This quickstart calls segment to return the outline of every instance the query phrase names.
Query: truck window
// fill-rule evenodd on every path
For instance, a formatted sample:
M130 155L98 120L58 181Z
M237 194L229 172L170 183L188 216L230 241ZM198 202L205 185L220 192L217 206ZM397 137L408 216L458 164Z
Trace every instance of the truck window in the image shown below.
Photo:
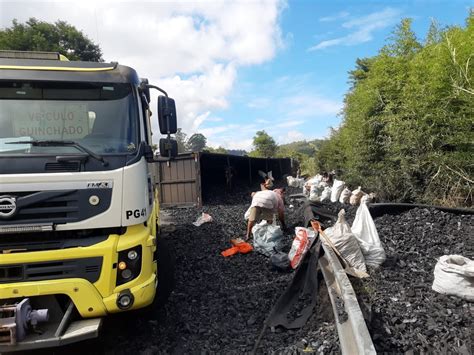
M101 154L112 153L131 153L135 151L138 145L138 111L131 85L118 83L112 84L45 82L0 82L0 154L50 154L77 152L73 147L33 147L28 144L8 144L8 143L21 140L70 140L79 142L90 149Z

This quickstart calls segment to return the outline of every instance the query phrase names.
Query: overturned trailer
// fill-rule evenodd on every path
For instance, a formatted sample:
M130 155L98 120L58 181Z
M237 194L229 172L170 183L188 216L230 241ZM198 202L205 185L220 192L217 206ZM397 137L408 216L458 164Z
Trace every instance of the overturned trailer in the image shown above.
M236 189L240 186L250 186L262 180L258 170L266 172L271 171L274 178L278 180L291 173L293 164L291 158L256 158L244 156L199 152L201 153L189 153L181 154L173 160L164 159L155 164L155 173L159 194L159 200L162 207L181 207L200 206L214 193L222 193Z

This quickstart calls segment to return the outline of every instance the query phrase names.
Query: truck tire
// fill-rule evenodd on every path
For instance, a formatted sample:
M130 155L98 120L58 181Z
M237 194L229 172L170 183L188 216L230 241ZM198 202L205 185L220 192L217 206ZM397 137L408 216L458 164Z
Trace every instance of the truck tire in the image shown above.
M157 310L163 307L174 288L175 282L174 271L175 273L175 259L171 249L168 244L168 242L161 237L157 237L156 242L156 248L155 255L157 262L157 272L158 284L154 301L152 305L153 309Z

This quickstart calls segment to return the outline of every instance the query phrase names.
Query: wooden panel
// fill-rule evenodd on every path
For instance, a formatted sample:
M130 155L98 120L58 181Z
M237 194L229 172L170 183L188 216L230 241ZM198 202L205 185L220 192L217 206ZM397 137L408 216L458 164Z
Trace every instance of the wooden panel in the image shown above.
M158 182L158 186L161 206L199 206L201 202L201 197L200 185L195 177L199 176L197 172L198 162L194 155L181 156L169 162L165 161L158 162L160 174L160 179Z

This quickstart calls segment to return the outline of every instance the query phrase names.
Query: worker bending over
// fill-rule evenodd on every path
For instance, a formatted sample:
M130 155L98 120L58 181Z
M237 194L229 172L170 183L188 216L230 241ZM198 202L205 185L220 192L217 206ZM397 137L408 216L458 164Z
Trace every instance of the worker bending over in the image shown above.
M272 224L274 214L277 214L282 228L286 229L284 214L284 204L283 200L284 194L284 189L276 189L274 190L265 190L252 193L252 202L250 208L250 212L245 240L249 239L252 232L252 229L257 220L266 220L268 224Z

